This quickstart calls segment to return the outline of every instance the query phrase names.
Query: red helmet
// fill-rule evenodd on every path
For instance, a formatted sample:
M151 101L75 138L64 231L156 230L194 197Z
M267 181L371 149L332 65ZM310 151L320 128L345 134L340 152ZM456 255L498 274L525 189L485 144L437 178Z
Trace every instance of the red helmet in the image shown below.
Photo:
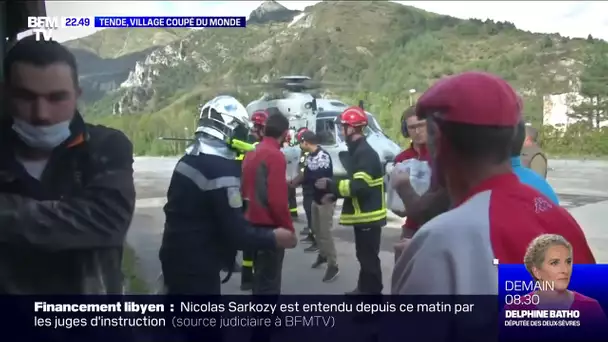
M338 118L341 124L346 125L353 127L362 127L368 125L368 119L366 114L364 110L357 106L353 106L346 109Z
M308 129L307 127L303 127L299 129L297 133L297 138L298 142L301 142L303 133L309 130Z
M252 121L254 125L260 125L264 126L269 116L269 113L265 110L258 110L253 113L251 117L251 121Z

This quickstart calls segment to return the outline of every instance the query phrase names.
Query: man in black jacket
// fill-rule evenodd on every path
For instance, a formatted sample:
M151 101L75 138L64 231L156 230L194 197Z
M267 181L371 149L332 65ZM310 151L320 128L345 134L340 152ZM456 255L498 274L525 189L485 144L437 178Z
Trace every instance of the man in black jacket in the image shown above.
M300 138L301 148L309 153L307 157L306 165L304 171L303 171L302 184L308 188L313 188L313 202L311 204L311 230L314 232L315 238L315 243L304 250L306 252L316 252L319 251L316 261L313 263L312 268L317 268L326 263L327 264L326 272L323 278L323 282L330 282L335 280L339 273L337 255L331 231L333 226L333 214L335 209L335 201L325 201L326 203L323 203L323 199L330 191L314 189L314 185L317 179L328 178L330 179L333 178L333 166L331 157L326 151L321 148L318 136L312 131L307 131L303 133Z
M345 199L340 217L340 224L354 226L356 255L360 265L360 270L357 288L346 294L380 294L383 288L381 266L379 255L382 227L386 226L387 212L384 197L384 171L379 156L366 140L362 130L368 125L367 115L361 107L349 107L337 118L348 147L349 161L345 166L349 177L336 183L327 178L318 179L315 185L316 189L328 189L332 194L326 195L322 202L327 203L332 195Z
M119 131L105 127L85 124L75 107L80 93L75 57L57 42L37 42L31 36L18 42L8 53L4 61L5 88L4 96L8 117L3 117L0 126L0 265L0 294L118 294L123 292L123 279L121 267L124 240L134 212L135 198L132 163L132 145L125 135Z
M250 250L294 247L297 242L295 235L288 230L280 228L273 230L251 227L244 218L242 207L243 203L241 192L241 166L233 162L237 153L227 142L235 139L244 140L248 132L247 127L248 116L245 108L234 98L227 96L218 96L203 106L193 148L176 165L167 194L167 203L164 208L166 219L161 248L159 253L166 289L169 294L188 295L217 295L221 293L221 287L219 274L226 261L233 261L237 250Z

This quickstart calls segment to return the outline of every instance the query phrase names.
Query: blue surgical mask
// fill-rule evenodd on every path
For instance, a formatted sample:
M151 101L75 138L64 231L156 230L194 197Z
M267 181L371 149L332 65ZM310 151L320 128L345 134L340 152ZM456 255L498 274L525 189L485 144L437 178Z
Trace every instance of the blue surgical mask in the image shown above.
M52 150L69 138L71 134L70 127L71 120L69 120L52 125L46 126L35 126L21 119L13 118L14 122L12 128L19 136L24 143L30 147L43 150Z

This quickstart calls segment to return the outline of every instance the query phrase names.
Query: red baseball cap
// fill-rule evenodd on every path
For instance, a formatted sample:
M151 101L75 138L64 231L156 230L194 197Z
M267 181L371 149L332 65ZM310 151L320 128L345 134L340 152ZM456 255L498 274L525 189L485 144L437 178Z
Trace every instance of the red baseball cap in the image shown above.
M416 112L419 117L424 118L429 114L435 112L440 113L443 120L450 122L484 126L516 126L521 119L522 103L516 91L504 80L498 76L483 72L465 72L460 74L441 79L426 91L419 99L416 105Z

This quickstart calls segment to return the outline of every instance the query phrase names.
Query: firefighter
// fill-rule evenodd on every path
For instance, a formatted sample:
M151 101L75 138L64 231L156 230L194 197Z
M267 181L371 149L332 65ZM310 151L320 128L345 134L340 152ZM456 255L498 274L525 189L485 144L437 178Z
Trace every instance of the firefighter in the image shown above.
M264 110L258 110L252 114L250 119L252 123L252 127L250 132L250 136L252 137L254 141L253 146L257 145L262 139L264 135L264 128L269 115L268 111Z
M273 230L253 227L246 222L243 215L240 178L241 170L234 161L237 153L232 146L234 141L244 142L248 133L247 123L248 117L246 110L236 99L228 96L220 96L207 103L202 108L194 146L176 165L167 194L167 203L164 208L166 221L159 255L163 272L165 291L169 294L216 295L221 293L221 285L219 274L222 266L234 259L238 249L293 248L298 241L291 230L280 228Z
M387 213L384 194L384 172L382 164L378 155L368 143L363 133L363 129L368 125L368 119L364 110L359 107L349 107L338 117L336 123L340 128L346 141L351 160L347 172L349 178L335 182L328 178L318 179L314 186L321 190L330 190L331 194L326 195L322 202L327 203L332 200L333 196L344 199L342 210L339 222L343 225L349 225L354 226L356 255L360 265L359 277L357 287L346 294L381 294L383 287L381 266L379 256L382 229L387 223Z
M243 291L251 291L253 286L253 267L254 251L248 250L243 250L243 257L241 273L241 282L240 289ZM266 110L260 110L254 112L251 116L250 120L252 124L252 127L249 134L253 141L252 149L260 142L263 136L264 127L269 114ZM242 169L242 162L247 151L244 151L237 156L237 158L240 162L240 166ZM243 207L245 211L247 207L247 200L245 199Z

